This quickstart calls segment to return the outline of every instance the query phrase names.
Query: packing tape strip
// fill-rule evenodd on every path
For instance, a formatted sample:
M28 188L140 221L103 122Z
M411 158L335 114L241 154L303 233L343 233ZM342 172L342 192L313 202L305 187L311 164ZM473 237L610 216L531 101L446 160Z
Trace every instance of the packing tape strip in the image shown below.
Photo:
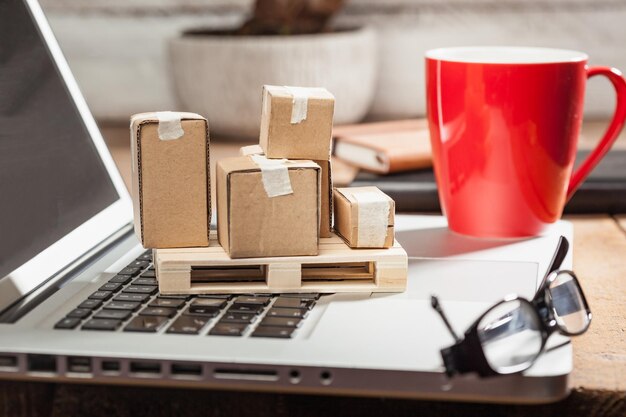
M258 155L250 155L250 157L261 170L262 180L266 192L269 198L285 195L293 194L287 166L285 165L286 159L269 159L264 156L256 154Z
M390 207L388 199L376 192L363 192L352 194L358 204L358 229L357 238L359 247L383 247L386 239Z
M182 127L181 118L180 114L175 112L167 111L162 112L156 112L156 116L158 120L158 135L160 140L173 140L178 139L184 135L184 131Z
M292 101L291 124L297 124L307 119L308 105L308 101L309 97L313 91L311 88L297 87L284 86L292 96Z
M240 156L261 155L264 153L262 148L258 145L248 145L250 146L245 146L240 148L239 153Z

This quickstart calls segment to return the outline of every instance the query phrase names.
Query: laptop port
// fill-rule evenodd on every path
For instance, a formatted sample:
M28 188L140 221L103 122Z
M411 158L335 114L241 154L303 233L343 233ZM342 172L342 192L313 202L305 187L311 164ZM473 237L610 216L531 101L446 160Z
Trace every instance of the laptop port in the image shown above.
M324 385L329 385L331 384L333 379L332 374L330 371L322 371L320 375L320 382Z
M67 372L72 373L81 373L83 374L92 372L92 363L91 358L87 357L80 357L75 356L67 358Z
M18 366L18 361L17 356L9 355L0 355L0 370L5 371L16 371Z
M29 354L27 357L28 371L32 372L51 373L57 373L57 365L55 356L51 355L39 354Z
M197 377L202 376L202 367L200 364L186 363L172 363L171 368L171 374L174 376Z
M159 376L161 373L161 364L157 362L133 361L130 364L130 371L132 374L136 374L140 376Z
M278 381L279 377L277 372L272 370L261 370L239 369L218 369L220 368L214 370L214 377L217 379L246 380L253 381Z
M292 384L298 384L301 380L301 375L299 371L294 369L289 372L289 379Z
M118 361L104 360L101 363L101 369L103 373L108 374L115 374L119 373L121 369L121 365Z

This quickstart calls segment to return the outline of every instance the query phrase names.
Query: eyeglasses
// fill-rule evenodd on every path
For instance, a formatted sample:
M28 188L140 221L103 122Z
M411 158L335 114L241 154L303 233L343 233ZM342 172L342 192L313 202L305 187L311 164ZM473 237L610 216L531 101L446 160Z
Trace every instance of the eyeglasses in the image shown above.
M459 338L452 328L436 296L431 297L432 306L439 314L456 341L452 346L442 349L441 353L448 376L475 372L482 377L511 374L523 371L531 367L544 350L549 336L556 332L568 336L580 335L588 329L592 316L576 275L571 271L559 269L568 251L569 243L562 235L547 272L533 299L529 300L516 296L510 296L490 308L477 319L466 331L463 339Z

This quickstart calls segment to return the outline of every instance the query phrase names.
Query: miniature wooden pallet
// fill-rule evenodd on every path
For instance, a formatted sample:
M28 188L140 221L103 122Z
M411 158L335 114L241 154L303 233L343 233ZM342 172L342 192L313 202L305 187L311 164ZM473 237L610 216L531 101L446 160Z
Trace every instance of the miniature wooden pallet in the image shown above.
M320 250L318 256L283 257L231 259L217 242L216 235L212 233L209 248L157 249L153 252L160 292L166 294L269 293L301 293L310 292L327 293L350 292L401 292L405 290L407 277L407 254L397 241L391 249L351 249L336 235L320 239Z

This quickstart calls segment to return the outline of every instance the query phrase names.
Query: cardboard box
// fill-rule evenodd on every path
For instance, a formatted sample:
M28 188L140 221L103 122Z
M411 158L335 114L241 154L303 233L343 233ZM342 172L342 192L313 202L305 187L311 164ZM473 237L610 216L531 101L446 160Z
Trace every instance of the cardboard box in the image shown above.
M332 230L333 196L332 174L331 161L327 160L315 160L314 162L318 164L321 168L322 173L321 182L320 209L320 237L324 238L331 237Z
M137 114L131 117L131 143L132 191L135 232L145 248L167 248L209 246L209 229L211 213L208 121L201 116L193 113L157 112Z
M330 160L332 130L334 107L334 96L324 88L308 88L273 86L265 85L263 89L263 100L260 139L260 144L268 158L308 159L313 160Z
M217 212L218 238L221 245L231 258L318 255L320 210L321 168L312 161L283 161L269 160L261 155L226 158L219 161L217 167ZM270 197L268 185L274 175L266 170L254 160L255 156L273 164L279 164L285 168L283 172L288 178L292 193Z
M321 182L320 209L320 237L323 238L331 237L332 229L332 208L333 200L332 196L333 190L332 174L331 161L327 160L316 160L312 162L316 162L321 168L322 175ZM264 155L262 148L258 145L247 146L241 147L239 153L242 156L255 155Z
M351 248L388 248L394 245L394 229L395 201L375 187L353 187L351 188L334 188L334 198L335 230L346 242Z

